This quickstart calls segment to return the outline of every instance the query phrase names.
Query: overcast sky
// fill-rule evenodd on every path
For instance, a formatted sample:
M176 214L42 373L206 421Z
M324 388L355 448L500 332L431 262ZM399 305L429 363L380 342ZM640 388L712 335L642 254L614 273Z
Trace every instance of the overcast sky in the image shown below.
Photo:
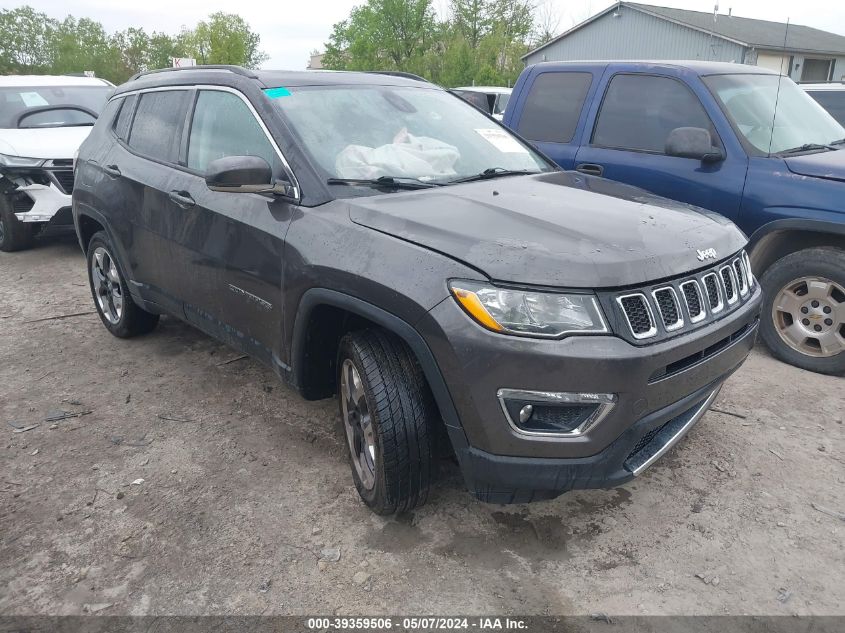
M89 17L100 21L109 32L137 25L148 31L163 31L176 34L182 25L192 26L212 12L220 10L240 13L261 36L261 47L270 57L264 68L304 69L311 49L322 49L334 23L347 17L351 8L364 0L302 0L272 3L265 0L143 0L139 2L117 2L109 0L22 0L19 4L28 4L53 17L62 18L68 13L80 17ZM734 15L785 22L789 18L792 23L811 26L845 35L845 0L719 0L720 13L726 13L730 7ZM546 0L560 19L558 31L563 31L614 3L607 0ZM712 12L716 0L640 0L644 3ZM433 0L438 11L445 13L449 0ZM2 4L8 7L18 4L14 0L4 0Z

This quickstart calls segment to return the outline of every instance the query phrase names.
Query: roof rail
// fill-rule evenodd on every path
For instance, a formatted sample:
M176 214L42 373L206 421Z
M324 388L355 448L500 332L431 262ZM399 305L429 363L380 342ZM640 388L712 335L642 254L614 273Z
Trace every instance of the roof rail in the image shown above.
M393 76L429 83L431 83L428 80L418 75L402 71L363 71L372 74L377 74L384 75Z
M128 81L133 81L142 77L154 74L172 72L198 70L224 70L250 78L257 79L257 75L252 71L236 65L198 65L194 66L173 68L163 68L140 72L132 76Z

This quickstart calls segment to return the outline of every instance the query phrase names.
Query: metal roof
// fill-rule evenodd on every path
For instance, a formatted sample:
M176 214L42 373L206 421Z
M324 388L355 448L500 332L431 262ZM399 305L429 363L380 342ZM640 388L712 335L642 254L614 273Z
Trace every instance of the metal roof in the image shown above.
M664 7L631 2L619 2L579 24L539 47L524 55L523 59L543 49L573 32L586 26L601 17L622 7L626 7L655 17L673 22L751 48L771 50L781 50L840 55L845 55L845 36L797 24L789 24L788 33L786 24L784 23L719 14L714 21L714 13Z
M536 67L551 69L565 68L572 69L586 69L597 66L604 67L609 64L658 67L668 67L685 69L702 76L732 74L779 75L775 71L762 67L729 62L690 60L597 60L591 61L580 60L571 62L563 61L552 61L536 63Z

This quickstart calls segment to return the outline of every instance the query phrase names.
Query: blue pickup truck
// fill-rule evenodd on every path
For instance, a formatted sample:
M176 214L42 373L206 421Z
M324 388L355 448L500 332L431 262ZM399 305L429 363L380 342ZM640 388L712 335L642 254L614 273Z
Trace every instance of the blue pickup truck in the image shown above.
M503 122L532 143L564 169L624 182L666 197L715 211L734 221L751 239L752 266L765 292L760 335L778 358L811 371L833 374L845 373L845 129L790 79L758 67L716 62L547 62L525 68L515 85Z

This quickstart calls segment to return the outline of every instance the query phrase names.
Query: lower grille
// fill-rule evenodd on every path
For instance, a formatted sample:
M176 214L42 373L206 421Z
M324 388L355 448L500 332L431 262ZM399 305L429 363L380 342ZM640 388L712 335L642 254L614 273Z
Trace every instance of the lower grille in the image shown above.
M18 213L22 213L30 211L34 205L34 201L27 195L21 194L14 197L12 201L13 212Z
M642 437L629 454L626 459L626 461L635 456L649 444L650 444L657 435L667 424L655 428L648 432Z

